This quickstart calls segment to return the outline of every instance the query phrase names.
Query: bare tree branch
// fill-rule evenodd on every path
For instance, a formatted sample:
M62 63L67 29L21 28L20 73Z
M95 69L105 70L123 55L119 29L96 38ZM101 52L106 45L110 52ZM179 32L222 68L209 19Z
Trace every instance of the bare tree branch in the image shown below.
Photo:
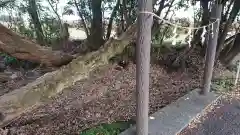
M234 3L234 4L231 11L228 19L222 32L220 36L219 37L218 41L218 45L217 49L216 58L218 58L223 48L225 39L226 39L228 31L231 25L236 18L236 17L238 14L240 10L240 0L235 0Z
M117 2L112 12L108 25L107 31L106 40L108 40L111 34L112 28L113 20L116 15L117 11L119 8L120 4L120 0L117 0Z
M161 0L160 3L159 7L156 13L156 14L160 16L161 13L164 8L165 2L167 0Z
M74 0L74 4L77 9L79 17L81 18L85 32L86 32L87 37L89 37L90 34L89 33L88 26L87 28L86 22L82 14L81 10L80 10L76 0Z
M9 3L14 2L16 1L14 0L5 0L7 1L0 2L0 7L4 7L8 5Z
M60 15L57 13L57 7L58 3L56 3L56 7L54 9L53 3L49 0L47 0L52 9L56 15L59 21L61 29L63 27Z
M234 0L231 0L224 15L222 19L224 21L226 21L229 13L231 9L232 3L233 5Z

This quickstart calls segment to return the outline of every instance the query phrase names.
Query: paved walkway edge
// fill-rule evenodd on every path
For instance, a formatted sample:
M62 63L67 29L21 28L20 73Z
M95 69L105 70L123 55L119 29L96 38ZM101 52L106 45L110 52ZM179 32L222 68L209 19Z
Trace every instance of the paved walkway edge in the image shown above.
M186 127L187 127L190 122L197 116L201 114L205 108L217 99L220 95L218 95L214 93L210 93L206 96L200 95L199 94L200 89L195 89L179 99L175 102L165 107L151 115L149 119L149 135L175 135L179 133ZM136 127L134 126L130 128L121 133L120 135L136 135L136 131L135 133Z

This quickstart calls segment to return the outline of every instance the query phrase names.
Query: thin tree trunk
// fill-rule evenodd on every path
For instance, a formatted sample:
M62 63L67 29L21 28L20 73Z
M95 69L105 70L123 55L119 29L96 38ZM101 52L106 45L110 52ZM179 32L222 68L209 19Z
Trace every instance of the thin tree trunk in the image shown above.
M201 0L200 3L201 6L203 10L201 22L201 26L207 25L209 22L209 11L208 4L209 6L209 1L205 1L207 0L203 1ZM201 29L199 30L198 30L193 39L193 44L199 44L201 40L201 34L203 30ZM207 49L206 48L206 45L204 45L204 49L203 50Z
M180 67L185 68L185 59L193 52L196 47L197 44L199 43L201 34L200 30L194 35L191 45L192 43L192 47L190 48L187 47L172 63L172 66L176 67ZM209 17L208 4L209 1L207 0L203 0L205 1L199 1L202 3L200 3L204 11L203 12L201 24L201 26L204 25L208 24Z
M34 0L28 0L29 7L28 8L28 12L31 18L34 25L37 38L37 42L41 45L45 45L45 40L42 27L40 21L39 16L37 10L38 12L37 4L36 6L36 1Z
M110 17L108 25L107 30L106 40L108 40L111 35L112 29L112 27L113 21L116 16L117 10L119 9L120 1L121 0L117 0L117 2L114 8Z
M240 10L240 0L235 0L233 7L228 20L226 23L224 28L223 31L219 37L218 41L218 45L216 54L216 58L218 58L223 48L225 39L226 39L227 35L228 32L230 27L238 14Z
M64 38L65 34L63 24L60 16L57 11L57 7L56 6L56 10L50 0L47 0L50 6L56 15L58 19L60 30L60 37L63 38Z
M205 57L206 53L205 55L206 52L208 40L209 29L210 28L206 27L206 31L207 31L205 35L206 38L205 39L204 43L201 43L201 35L203 31L203 29L200 29L195 33L192 44L195 46L200 44L201 46L202 44L202 48L201 52ZM209 13L210 15L209 10L209 2L208 0L206 1L200 1L200 4L203 10L201 22L201 26L207 25L209 22L209 15L210 17Z
M167 0L161 0L160 3L159 7L156 13L159 17L160 16L162 11L163 10L165 6L165 1Z
M97 50L101 45L103 45L104 42L103 37L103 27L102 14L101 3L102 5L102 0L93 0L91 1L92 15L92 19L90 33L91 31L90 36L90 38L88 40L90 44L89 44L91 49L93 50Z
M120 5L120 7L121 11L120 9L121 13L120 11L121 17L121 31L123 32L125 30L125 26L124 15L124 10L125 10L122 2Z
M65 22L65 25L62 21L60 16L57 11L58 9L57 5L58 3L56 4L56 8L54 8L53 3L49 0L47 0L52 9L56 15L58 19L60 32L60 43L64 50L65 51L70 51L71 49L71 48L68 43L67 40L68 42L69 35L68 30L68 26Z
M230 11L232 5L234 1L235 0L231 0L227 8L227 9L222 18L222 22L223 22L227 21L227 18Z
M160 20L157 21L154 21L152 28L152 35L156 35L160 28L160 27L163 23L162 21L159 25L158 21ZM164 19L166 19L168 15L169 14L173 4L175 0L172 0L170 3L168 8L164 17ZM164 5L163 7L159 8L157 12L160 13L158 15L160 16L162 11L165 7ZM164 4L163 2L166 0L164 0L160 1Z
M125 28L127 28L131 25L131 21L129 15L128 17L127 11L130 13L129 9L127 9L126 4L127 4L127 0L123 0L122 7L123 5L123 13L126 24Z
M160 21L162 20L157 19L155 20L154 20L152 28L152 32L153 34L157 32L155 31L158 31L160 27L159 22ZM155 14L158 14L156 15L160 16L163 9L164 9L165 1L167 0L161 0L160 3L159 7Z
M168 6L168 10L167 11L164 17L164 19L166 19L171 10L172 7L175 0L172 0ZM167 6L164 6L164 8L167 7ZM162 21L161 25L163 23Z
M82 21L83 27L86 33L88 39L89 37L90 33L89 35L89 30L86 24L86 22L82 14L81 10L80 10L76 0L74 0L74 4L78 12L78 14Z

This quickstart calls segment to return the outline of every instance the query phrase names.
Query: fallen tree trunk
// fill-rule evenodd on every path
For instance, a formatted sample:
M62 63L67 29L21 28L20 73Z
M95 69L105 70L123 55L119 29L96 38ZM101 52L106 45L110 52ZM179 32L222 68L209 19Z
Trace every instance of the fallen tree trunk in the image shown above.
M88 77L91 71L92 71L98 67L108 64L110 58L117 54L122 52L126 46L130 43L135 36L136 30L135 25L131 26L119 39L109 39L98 51L90 53L84 56L80 56L65 66L62 66L59 70L49 73L48 73L43 76L39 78L34 82L27 85L19 89L15 90L0 97L0 111L2 115L3 113L3 118L0 122L0 128L10 124L8 123L15 119L23 113L29 111L43 103L49 100L50 97L54 96L60 92L64 89L74 84L75 82Z
M74 57L63 53L62 53L54 51L46 47L41 46L37 44L32 41L28 40L14 32L7 28L1 24L0 25L0 51L8 54L19 59L26 60L38 63L40 63L44 64L48 66L59 66L64 65L70 62L73 58Z

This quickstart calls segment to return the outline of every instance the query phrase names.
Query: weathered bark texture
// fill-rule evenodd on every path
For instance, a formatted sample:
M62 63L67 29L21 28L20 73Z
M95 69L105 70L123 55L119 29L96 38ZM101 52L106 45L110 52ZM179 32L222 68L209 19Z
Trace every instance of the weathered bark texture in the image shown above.
M0 51L6 53L19 59L28 60L30 61L44 64L48 66L59 66L64 65L70 62L73 58L72 56L60 53L61 52L55 52L51 50L50 49L39 45L29 40L25 39L19 35L7 28L1 24L0 25Z
M136 55L137 61L136 66L136 80L137 110L136 114L137 118L136 123L136 134L139 135L147 135L148 133L148 123L149 103L149 83L150 63L150 58L151 38L151 31L153 20L153 16L146 14L139 14L138 17L138 29L137 34L138 32L136 51ZM139 0L138 3L138 10L141 11L147 11L152 12L152 0Z
M111 39L102 46L98 51L90 53L84 56L76 58L72 62L67 65L62 67L58 70L50 73L48 73L43 76L39 78L34 82L27 85L19 89L13 91L0 97L0 111L4 116L3 120L0 120L0 127L6 126L10 122L26 111L28 111L49 100L50 97L54 96L60 92L64 89L74 84L75 82L88 77L91 71L95 70L97 68L108 64L108 59L118 53L121 53L124 49L132 40L135 35L136 31L135 25L127 30L125 34L120 37L121 40L117 39Z
M201 92L202 94L207 95L210 90L211 83L213 70L215 60L215 56L217 45L218 36L219 30L219 26L221 18L222 6L221 4L218 4L214 5L212 10L211 17L219 19L219 21L213 25L213 32L214 32L213 36L209 35L209 40L207 49L206 60L204 70L203 84L203 88Z
M158 22L161 20L157 19L156 20L155 19L152 27L152 31L153 33L151 34L155 35L159 30L160 26ZM167 0L161 0L159 4L158 10L156 12L157 15L160 16L162 12L163 8L164 10L165 1Z
M102 10L101 8L102 2L102 0L93 0L91 1L92 15L92 19L90 33L90 38L88 39L90 46L90 47L92 50L96 50L104 43L103 36L104 31L103 30Z
M35 0L28 0L29 7L28 8L28 12L32 20L32 22L34 25L35 30L37 38L37 42L42 45L43 45L45 44L45 40L42 27L40 21L38 13L38 10L37 5Z

